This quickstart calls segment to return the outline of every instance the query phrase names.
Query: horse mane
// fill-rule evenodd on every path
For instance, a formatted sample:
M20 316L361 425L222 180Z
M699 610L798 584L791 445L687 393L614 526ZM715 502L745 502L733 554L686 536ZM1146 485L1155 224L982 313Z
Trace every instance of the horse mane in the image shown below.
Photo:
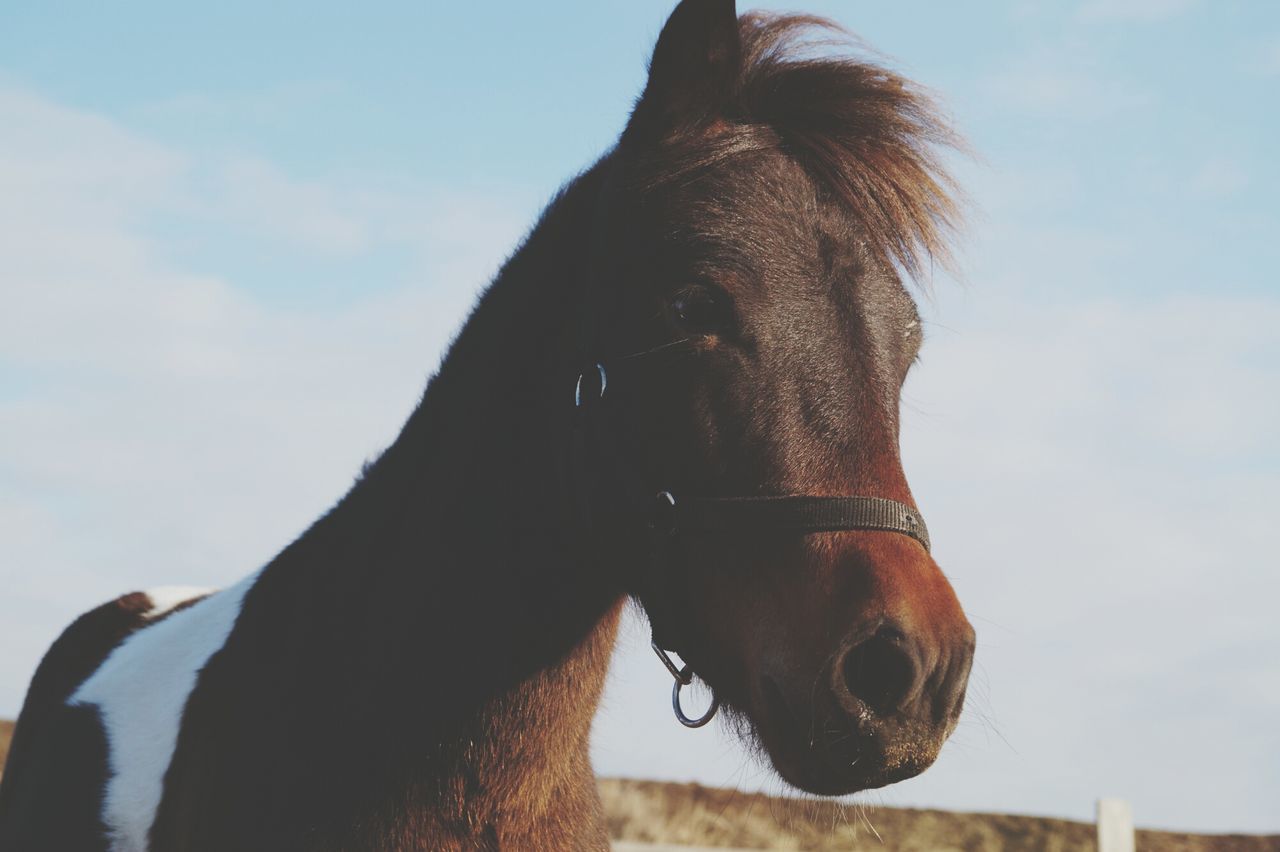
M642 166L642 189L688 180L693 174L746 154L779 151L802 166L825 195L845 208L860 222L873 251L918 281L934 261L949 266L951 239L960 224L962 201L957 185L942 163L945 152L966 150L963 142L927 91L903 77L856 54L868 52L852 35L823 17L752 12L739 17L741 47L739 67L715 121L666 139L657 155Z

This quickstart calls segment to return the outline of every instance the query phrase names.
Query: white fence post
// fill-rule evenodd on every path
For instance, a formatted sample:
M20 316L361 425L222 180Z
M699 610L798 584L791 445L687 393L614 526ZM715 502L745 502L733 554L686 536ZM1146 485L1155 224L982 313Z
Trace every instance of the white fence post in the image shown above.
M1135 835L1131 805L1123 799L1105 798L1097 801L1097 836L1099 852L1135 852Z

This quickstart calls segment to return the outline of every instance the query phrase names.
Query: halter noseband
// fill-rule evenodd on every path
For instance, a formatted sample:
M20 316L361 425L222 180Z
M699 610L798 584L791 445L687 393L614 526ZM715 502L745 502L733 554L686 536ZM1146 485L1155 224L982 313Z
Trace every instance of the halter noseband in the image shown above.
M763 529L807 533L867 530L894 532L912 537L929 552L930 540L923 517L917 510L903 503L886 498L859 496L840 496L830 497L803 495L716 498L698 497L677 498L665 490L656 496L652 525L655 531L674 535L679 532L704 533L750 532Z
M904 503L882 497L793 495L730 497L677 496L666 490L654 496L648 524L652 532L654 565L661 564L670 541L679 534L756 533L763 531L787 531L801 534L850 531L881 531L901 534L916 540L928 553L931 541L921 512ZM691 665L678 666L654 638L651 647L673 677L672 706L679 723L694 729L708 723L718 711L719 699L714 694L708 710L700 717L689 717L683 711L680 698L682 688L692 683L694 675ZM599 361L579 374L575 387L576 429L581 431L609 384L605 364ZM584 454L587 442L577 439L575 446ZM579 466L587 460L577 459Z

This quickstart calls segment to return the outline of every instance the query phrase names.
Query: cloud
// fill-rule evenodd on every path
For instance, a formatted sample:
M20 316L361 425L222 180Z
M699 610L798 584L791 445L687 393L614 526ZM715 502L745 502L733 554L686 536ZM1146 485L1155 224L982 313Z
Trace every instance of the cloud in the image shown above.
M216 213L259 234L284 238L313 251L346 255L357 254L369 248L371 236L368 221L344 202L340 192L320 182L292 180L270 163L259 159L241 157L222 164L213 181L217 194L212 200Z
M286 124L300 110L332 108L333 103L350 94L346 86L334 80L295 81L277 83L247 91L214 95L200 92L185 92L151 101L138 108L137 113L148 122L159 119L202 131L247 123L259 127L274 127Z
M1191 188L1198 195L1209 197L1229 197L1237 194L1249 185L1249 175L1241 164L1236 160L1223 157L1215 157L1204 162L1191 178Z
M27 202L40 202L45 191L54 194L56 203L78 202L98 209L98 205L132 205L152 200L169 189L175 177L188 165L182 156L164 146L140 137L100 116L62 106L23 90L0 83L0 108L6 117L5 133L0 139L6 157L0 163L0 176L11 195L22 192Z
M1048 113L1058 119L1096 120L1147 105L1150 101L1150 95L1125 82L1106 78L1063 57L1059 60L1049 56L1038 56L985 79L984 87L988 95L1021 111L1042 114Z
M1280 503L1280 462L1270 437L1280 428L1280 400L1267 390L1280 379L1280 348L1271 329L1280 318L1277 299L1201 295L1148 299L1086 299L1070 305L1013 306L967 321L965 338L941 335L932 343L911 396L929 400L926 416L909 419L904 440L927 510L938 519L939 558L961 585L961 594L985 637L985 665L1002 674L990 693L1004 734L1029 761L1025 766L999 747L959 761L973 783L1003 787L1011 777L1036 775L1047 808L1054 794L1082 803L1121 782L1147 820L1166 825L1188 825L1209 766L1217 791L1250 801L1263 778L1258 757L1280 752L1280 738L1269 734L1231 757L1221 752L1223 727L1261 725L1280 709L1247 684L1280 679L1280 629L1268 623L1269 602L1280 590L1280 582L1258 570L1268 558L1266 508ZM1243 807L1216 817L1222 825L1265 827ZM1152 725L1146 720L1170 705L1179 708L1177 726ZM1071 767L1077 778L1047 784L1044 767ZM1200 674L1231 664L1236 675L1210 686ZM1149 697L1178 685L1189 695L1161 704ZM1178 728L1176 762L1167 757L1172 728ZM1122 741L1127 757L1117 760L1106 753ZM1055 731L1051 739L1036 734L1028 724ZM1041 684L1021 691L1014 684L1039 678Z
M1077 11L1078 18L1087 21L1110 21L1153 22L1169 20L1184 14L1197 5L1197 0L1086 0Z
M1249 70L1260 76L1267 77L1273 77L1280 76L1280 36L1273 36L1255 47L1252 60L1249 64Z
M224 585L265 561L345 491L361 464L394 437L477 289L521 234L528 200L403 193L333 182L293 180L268 161L198 156L159 144L111 121L11 87L0 89L6 131L0 138L0 302L0 554L7 592L0 604L6 651L0 658L0 716L14 715L33 667L58 630L83 609L130 589L175 582ZM262 301L236 281L177 260L172 225L185 219L199 229L232 233L226 242L252 254L264 245L303 256L323 250L365 259L371 269L341 309L300 311ZM403 272L379 278L377 258L391 250L412 255Z

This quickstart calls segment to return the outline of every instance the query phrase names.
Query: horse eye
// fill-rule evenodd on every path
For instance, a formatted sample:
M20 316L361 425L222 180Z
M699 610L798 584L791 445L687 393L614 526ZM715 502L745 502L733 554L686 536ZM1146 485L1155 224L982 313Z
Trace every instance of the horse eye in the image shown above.
M732 315L728 296L717 288L699 285L679 292L671 301L670 308L678 324L689 334L713 334L726 331L732 323Z

